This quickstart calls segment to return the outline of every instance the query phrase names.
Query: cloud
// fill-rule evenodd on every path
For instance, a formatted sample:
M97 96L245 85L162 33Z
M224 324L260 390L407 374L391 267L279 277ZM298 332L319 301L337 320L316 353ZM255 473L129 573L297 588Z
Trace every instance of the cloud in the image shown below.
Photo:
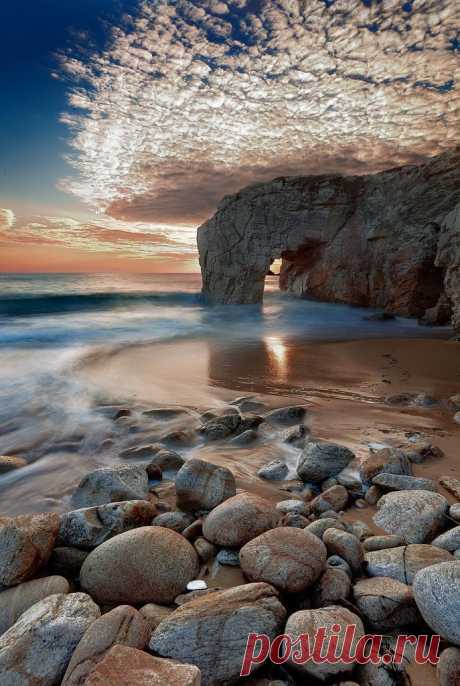
M14 212L10 209L6 209L0 208L0 231L7 230L12 228L15 222L15 217Z
M460 26L459 12L452 0L426 0L404 4L399 0L387 0L383 3L341 0L162 0L142 3L137 14L115 29L107 50L81 58L71 54L62 58L62 70L73 83L69 96L70 111L62 116L71 133L71 160L77 175L61 181L61 188L118 220L197 224L212 212L222 195L249 183L285 174L334 173L364 173L424 159L456 145L460 137L459 60L457 36Z
M195 240L196 229L191 226L175 226L120 222L109 217L105 217L83 221L68 217L44 216L40 215L18 218L13 231L5 231L13 226L2 225L1 221L2 215L0 210L0 241L6 244L32 245L36 244L63 247L90 253L113 253L126 258L160 258L166 260L181 260L196 253Z

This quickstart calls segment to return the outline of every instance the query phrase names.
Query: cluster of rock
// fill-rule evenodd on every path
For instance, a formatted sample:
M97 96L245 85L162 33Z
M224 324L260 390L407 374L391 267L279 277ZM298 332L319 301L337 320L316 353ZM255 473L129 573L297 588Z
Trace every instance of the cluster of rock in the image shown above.
M358 464L354 452L343 446L305 438L301 425L288 435L288 440L303 441L297 466L298 481L292 485L291 497L276 503L238 488L231 470L196 458L185 461L176 453L160 448L149 463L116 465L95 470L85 476L72 494L76 509L63 514L49 513L0 519L0 685L5 686L135 686L139 684L181 686L218 686L238 682L249 634L309 636L312 641L320 626L334 631L342 642L347 626L356 625L356 640L368 631L393 635L408 627L411 633L439 633L447 644L438 669L440 686L452 686L460 677L460 503L450 505L432 480L412 476L412 466L430 452L425 444L408 451L389 449L373 452ZM253 665L260 672L244 682L250 686L292 686L313 678L333 684L397 686L405 681L404 665L358 665L341 662L295 664L290 657L283 666ZM290 425L303 419L306 409L292 406L266 414L258 420L234 410L204 419L202 431L208 440L231 440L265 421ZM205 578L214 564L239 565L246 582L229 589L209 588ZM374 523L386 533L375 533L364 521L343 517L345 509L377 503ZM174 474L175 508L171 508L155 491L163 471ZM460 481L446 476L441 482L460 502ZM452 397L450 406L455 410L458 396ZM349 472L352 464L360 475Z
M400 315L422 317L427 324L446 324L451 318L456 329L460 330L460 148L431 159L421 166L404 167L369 176L350 177L332 176L289 177L251 186L223 199L215 215L198 229L198 244L203 281L203 291L209 300L220 303L256 303L262 300L265 278L275 257L283 259L279 286L295 294L323 300L375 307Z

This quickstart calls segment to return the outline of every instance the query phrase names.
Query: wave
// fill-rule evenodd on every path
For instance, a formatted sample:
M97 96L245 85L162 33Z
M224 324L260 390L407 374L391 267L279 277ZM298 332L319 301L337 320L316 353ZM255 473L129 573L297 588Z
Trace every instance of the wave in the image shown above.
M170 292L166 291L151 293L140 292L136 293L108 293L33 295L9 296L0 296L0 316L8 318L15 317L22 317L83 312L108 309L130 307L138 305L169 305L194 306L203 304L203 299L201 293L179 292Z

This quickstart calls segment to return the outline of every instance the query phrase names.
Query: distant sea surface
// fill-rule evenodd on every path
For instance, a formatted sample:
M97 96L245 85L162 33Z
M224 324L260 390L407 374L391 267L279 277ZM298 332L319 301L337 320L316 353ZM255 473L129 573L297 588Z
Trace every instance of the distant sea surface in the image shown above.
M276 277L268 277L263 307L243 306L209 307L204 304L200 293L201 280L198 274L133 275L119 274L56 274L48 275L0 274L0 454L25 454L32 463L28 469L55 470L60 463L40 459L60 442L81 441L82 451L92 449L104 435L104 418L95 412L97 389L88 385L88 378L73 372L86 358L96 355L103 356L117 350L140 344L162 344L151 355L161 357L163 377L168 378L168 364L173 372L173 359L194 369L193 353L185 362L177 351L177 345L193 350L194 343L230 346L233 342L242 357L246 349L252 353L254 361L258 356L257 350L267 346L278 359L283 355L286 341L315 341L423 337L440 334L418 326L417 321L402 319L385 322L373 322L365 319L371 312L359 308L301 300L279 292ZM193 394L185 387L188 382L184 377L180 393L171 387L170 403L184 403L184 398ZM13 485L16 475L0 477L0 488ZM155 377L150 382L155 398Z

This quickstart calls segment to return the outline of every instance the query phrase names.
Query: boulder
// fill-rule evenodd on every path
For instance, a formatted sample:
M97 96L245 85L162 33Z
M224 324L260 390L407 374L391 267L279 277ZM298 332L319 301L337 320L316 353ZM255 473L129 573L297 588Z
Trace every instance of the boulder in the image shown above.
M458 526L453 528L442 534L433 540L431 545L436 547L441 548L450 552L454 552L460 548L460 526Z
M113 646L91 673L83 686L166 686L201 686L200 670L192 665L182 664L152 656L147 653L137 649L120 645Z
M25 582L0 593L0 635L9 629L29 607L51 595L60 594L66 594L71 590L68 582L63 576L51 576Z
M326 565L326 548L319 538L303 530L286 527L279 527L264 533L248 542L240 551L240 563L245 576L252 581L263 581L271 584L280 590L289 593L297 593L303 591L314 583L323 571Z
M420 570L442 562L450 561L453 559L451 554L447 551L435 547L431 545L414 544L403 546L365 553L366 572L370 576L383 576L392 578L406 584L412 584L416 573Z
M193 516L184 512L175 511L171 512L165 512L155 517L151 523L154 526L159 526L173 530L179 533L181 533L195 521Z
M399 491L384 495L377 504L378 511L373 519L376 524L388 533L401 536L406 543L420 544L431 541L445 526L445 516L450 508L447 500L439 494L421 490Z
M52 595L36 603L20 616L17 622L5 633L0 638L0 672L2 686L54 686L60 683L74 651L87 629L100 615L100 610L90 597L83 593Z
M313 534L322 539L325 532L330 528L337 528L343 530L344 528L342 523L335 519L326 517L318 519L310 524L304 530Z
M222 547L240 547L262 533L277 526L280 518L280 514L270 501L253 494L243 492L227 500L213 510L206 518L203 525L203 533L206 539L215 544Z
M157 450L155 444L149 444L145 445L138 445L126 449L121 451L119 456L121 460L130 459L134 459L141 460L146 458L150 458L156 454Z
M334 626L334 632L339 638L336 653L339 654L343 646L346 628L351 625L356 625L356 634L350 650L354 652L358 640L365 632L361 619L355 614L340 606L328 606L330 607L296 612L289 617L284 632L291 637L294 642L300 634L306 634L312 646L319 628L324 628L327 635L331 633ZM296 665L291 657L288 662L302 675L323 681L338 674L350 672L354 669L354 663L348 664L342 662L332 663L326 662L319 664L309 660L303 664ZM339 627L341 631L335 631Z
M452 477L447 476L443 476L439 478L439 483L451 494L458 500L460 500L460 480Z
M217 417L207 422L201 427L200 432L210 441L214 441L221 440L235 433L241 425L241 416L237 413L232 413Z
M433 480L429 479L404 475L399 475L386 473L382 473L372 478L372 483L383 490L387 491L420 490L437 491L437 485Z
M450 409L454 412L456 412L460 411L460 393L454 395L449 398L447 402Z
M79 576L80 570L82 565L89 553L89 551L85 551L77 548L64 546L54 548L49 560L49 567L54 573L61 574L65 576L74 577Z
M460 686L460 649L455 647L448 647L441 653L439 662L437 666L437 674L439 686Z
M148 466L147 465L147 470L157 467L163 472L175 472L181 469L181 467L185 464L185 460L176 452L169 449L163 448L158 450Z
M288 473L288 467L285 463L278 459L277 459L261 467L257 473L258 477L268 480L272 480L276 481L285 479Z
M343 569L331 567L327 567L326 569L314 586L311 592L312 603L315 608L326 607L332 605L342 604L346 602L350 595L351 589L351 581L349 576Z
M271 640L283 629L286 611L279 601L275 589L266 583L253 583L206 595L183 605L161 622L153 634L150 643L150 648L155 654L195 665L201 670L203 686L216 686L239 677L249 633L266 634Z
M381 550L398 547L403 545L404 543L403 539L399 536L395 535L384 535L380 536L372 536L366 539L363 543L363 547L366 552L376 551Z
M119 465L111 467L103 467L86 474L80 482L72 497L73 505L79 508L83 508L132 500L146 500L149 490L148 478L145 466L139 465Z
M27 466L27 461L23 458L15 456L8 456L0 455L0 475L12 471L22 468Z
M329 555L338 555L348 563L354 575L359 574L362 568L364 560L364 554L362 546L358 538L352 534L335 528L330 528L323 534L323 541L326 546Z
M307 411L304 406L287 406L289 407L284 407L273 410L264 417L271 423L291 425L303 420L306 415Z
M309 519L303 515L295 512L289 512L284 514L279 522L279 526L284 527L293 527L301 529L305 529L309 523Z
M302 500L292 499L280 501L276 504L276 509L280 512L284 514L293 513L304 515L309 514L310 510L310 505L306 503Z
M151 633L150 627L141 614L132 607L120 605L97 619L89 626L73 654L64 676L61 686L84 686L88 677L97 664L101 662L111 648L115 645L120 645L143 650L147 644Z
M386 577L375 577L370 579L364 579L357 581L353 588L354 600L362 616L371 629L378 631L388 631L419 622L420 616L416 607L411 587L399 581Z
M206 562L215 556L217 551L217 548L203 537L198 537L193 544L198 555L200 560L203 562Z
M211 510L236 494L236 486L234 477L231 471L224 467L220 467L205 461L197 459L191 459L182 466L177 474L175 482L178 506L182 509L191 511L204 510Z
M185 538L172 530L161 527L142 527L121 534L104 543L90 553L82 567L80 577L81 586L97 601L104 604L138 604L153 602L165 605L171 603L176 596L186 588L188 582L196 576L199 564L195 549Z
M240 566L240 559L238 550L228 549L222 549L217 553L216 559L218 563L224 566L231 566L233 567Z
M320 493L311 503L311 509L316 514L321 514L329 510L333 510L339 512L346 507L349 498L347 489L341 485L335 485Z
M117 503L112 503L90 508L86 508L65 513L60 516L60 526L58 540L59 546L71 546L89 550L101 544L112 537L128 530L150 524L156 513L156 508L152 503L142 500L136 500Z
M6 517L0 517L0 585L7 586L16 585L31 578L48 560L54 547L59 529L59 515L54 512L34 515L22 515L14 518Z
M176 609L174 606L168 607L163 606L153 603L149 603L141 607L139 611L147 623L150 629L150 633L154 631L158 625Z
M413 589L415 601L425 621L433 631L455 645L460 646L460 561L445 562L420 570L415 576L413 583Z
M372 482L373 478L382 473L411 476L412 472L411 463L407 454L402 451L391 448L385 448L375 451L371 451L368 456L360 461L359 468L360 476L363 483L368 483Z
M321 482L338 474L354 460L355 456L348 448L331 443L309 442L303 451L297 466L297 472L300 478L305 482Z
M230 440L231 445L243 447L249 445L258 439L258 434L256 430L252 429L248 429L237 435Z
M458 522L460 522L460 503L456 503L456 504L451 505L449 509L449 516L454 520Z

